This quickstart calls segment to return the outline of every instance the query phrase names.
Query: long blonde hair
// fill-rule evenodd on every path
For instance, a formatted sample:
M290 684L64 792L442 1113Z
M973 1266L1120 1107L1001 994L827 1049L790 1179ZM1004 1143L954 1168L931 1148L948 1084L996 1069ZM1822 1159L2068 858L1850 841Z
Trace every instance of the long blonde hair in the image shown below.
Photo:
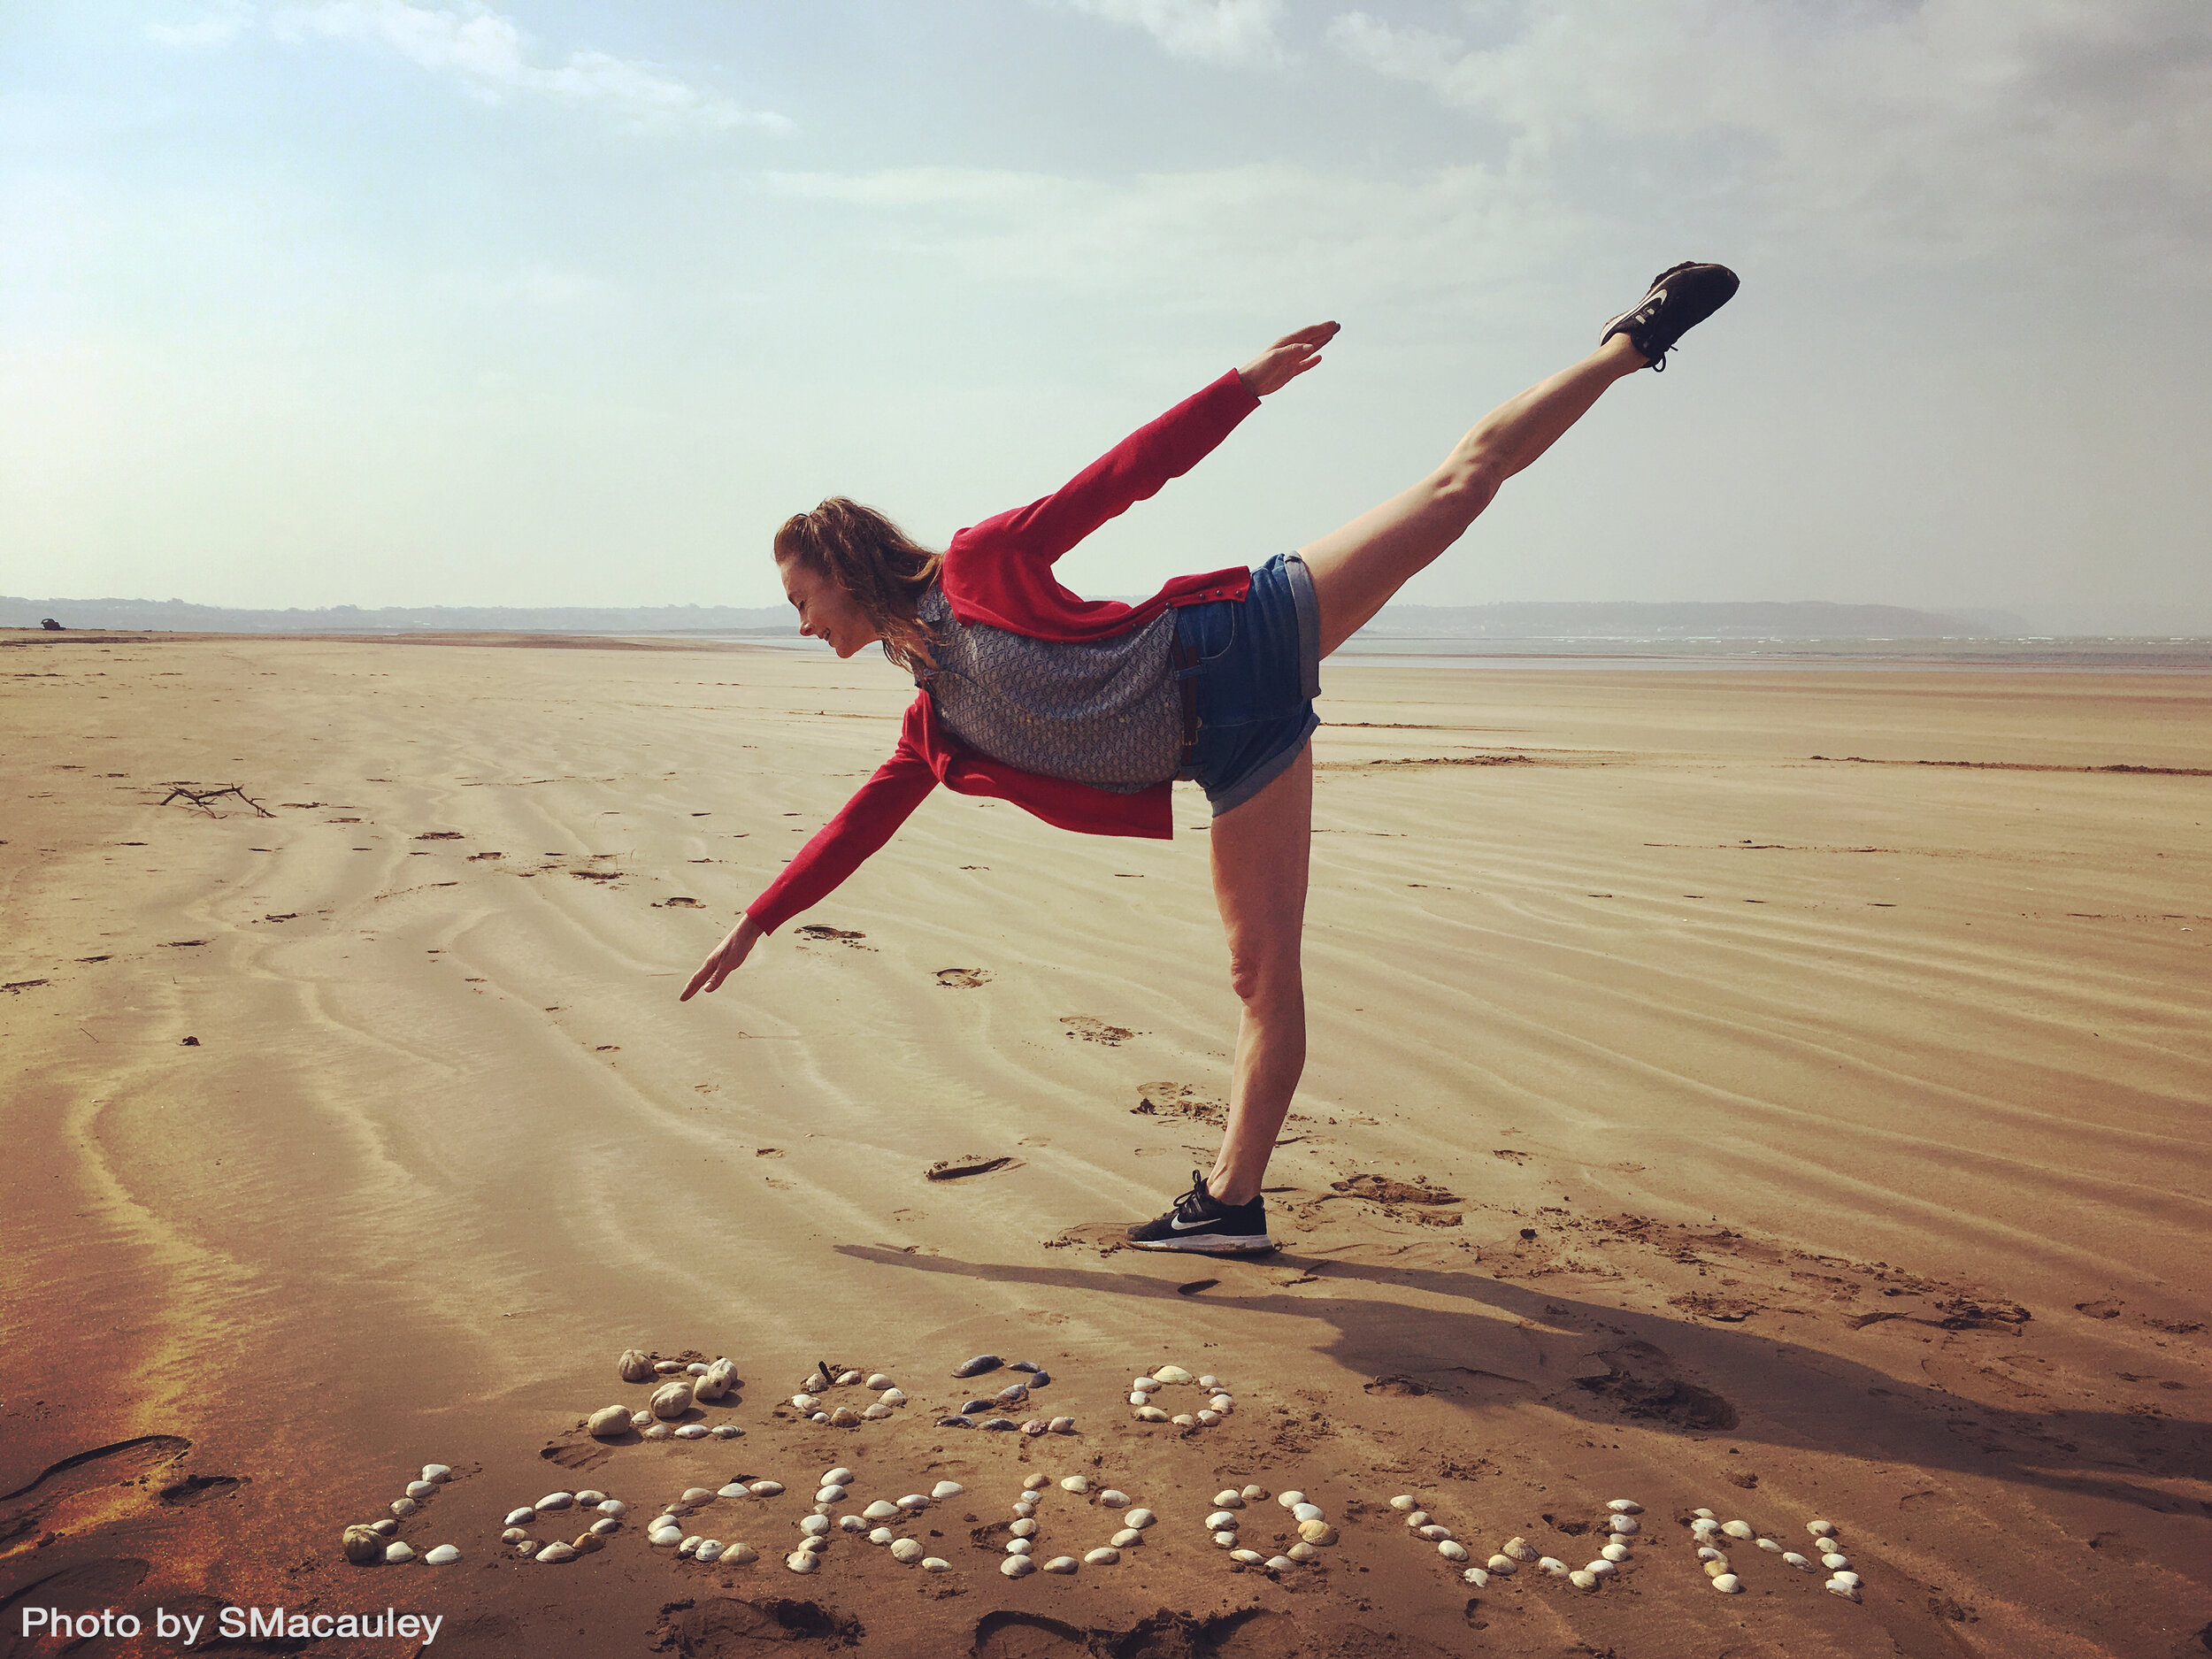
M928 663L928 632L918 618L920 602L937 580L944 555L920 546L882 513L844 497L830 497L810 512L794 515L777 532L772 544L776 559L796 558L810 570L831 580L853 598L880 632L892 659L910 667Z

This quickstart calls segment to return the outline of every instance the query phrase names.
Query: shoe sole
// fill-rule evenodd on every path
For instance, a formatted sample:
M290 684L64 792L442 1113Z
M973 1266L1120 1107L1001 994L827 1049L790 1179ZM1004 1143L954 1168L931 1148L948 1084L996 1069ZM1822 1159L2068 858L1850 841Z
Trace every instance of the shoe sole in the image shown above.
M1218 1255L1257 1253L1276 1248L1275 1241L1266 1237L1253 1240L1200 1237L1146 1241L1129 1240L1131 1247L1141 1249Z

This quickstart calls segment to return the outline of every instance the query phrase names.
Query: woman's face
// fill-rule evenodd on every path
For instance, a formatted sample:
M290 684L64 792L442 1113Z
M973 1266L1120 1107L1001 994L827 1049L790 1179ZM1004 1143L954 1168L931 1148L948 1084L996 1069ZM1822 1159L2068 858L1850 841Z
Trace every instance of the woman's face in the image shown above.
M849 657L882 637L880 631L852 596L827 575L810 567L798 557L779 558L778 566L786 595L799 614L801 634L827 641L841 658Z

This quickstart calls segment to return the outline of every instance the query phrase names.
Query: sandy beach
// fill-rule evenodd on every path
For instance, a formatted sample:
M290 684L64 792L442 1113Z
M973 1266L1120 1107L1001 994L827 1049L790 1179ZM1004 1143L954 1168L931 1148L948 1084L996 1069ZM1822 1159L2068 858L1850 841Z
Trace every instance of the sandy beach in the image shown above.
M153 1612L434 1615L435 1640L241 1637L231 1651L465 1655L2183 1655L2212 1631L2212 1207L2206 1199L2212 1062L2212 675L1327 666L1307 967L1312 1058L1269 1179L1279 1251L1248 1260L1164 1257L1118 1245L1211 1156L1234 1023L1195 790L1179 789L1173 843L1082 838L941 790L847 887L776 937L717 995L680 1006L676 992L733 917L889 750L911 687L885 663L747 647L0 634L0 1021L7 1152L0 1179L0 1654L180 1652ZM733 1359L741 1386L683 1418L741 1436L595 1441L586 1415L652 1393L616 1375L627 1348L679 1362ZM965 1488L899 1524L949 1570L928 1572L841 1530L812 1574L784 1565L829 1468L855 1471L833 1518L950 1480ZM1481 1563L1512 1539L1581 1569L1622 1497L1643 1506L1620 1569L1588 1592L1532 1563L1475 1586L1388 1504L1409 1495ZM583 1487L629 1505L602 1550L543 1565L500 1541L508 1512ZM1072 1416L1071 1435L946 1429L938 1419L1012 1377L951 1375L977 1354L1037 1361L1052 1378L1015 1417ZM1003 1577L1012 1506L1029 1474L1049 1475L1034 1554L1082 1557L1125 1525L1103 1487L1159 1517L1116 1563ZM1272 1494L1302 1490L1337 1532L1310 1563L1248 1571L1207 1534L1217 1493L1256 1485L1239 1533L1269 1556L1299 1536ZM890 1377L909 1402L852 1428L814 1423L789 1402L818 1363ZM459 1563L349 1566L341 1532L380 1517L427 1463L452 1469L396 1536ZM1132 1379L1166 1363L1220 1379L1234 1407L1209 1427L1136 1420ZM680 1524L759 1556L701 1564L646 1537L669 1501L743 1479L784 1492L716 1497ZM146 1635L73 1646L24 1624L35 1609L136 1614ZM1820 1518L1863 1582L1855 1602L1786 1562ZM1717 1595L1697 1558L1699 1509L1777 1543L1722 1537L1742 1592ZM583 1531L554 1509L523 1528L540 1545ZM1161 1391L1172 1415L1206 1404L1194 1383ZM245 795L163 803L178 784Z

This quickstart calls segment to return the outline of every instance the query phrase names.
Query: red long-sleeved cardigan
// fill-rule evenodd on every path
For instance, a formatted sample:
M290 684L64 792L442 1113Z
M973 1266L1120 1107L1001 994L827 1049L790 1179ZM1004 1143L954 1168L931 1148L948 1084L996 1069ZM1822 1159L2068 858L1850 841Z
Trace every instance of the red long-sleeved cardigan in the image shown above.
M1247 597L1250 572L1240 566L1177 579L1141 604L1083 600L1055 581L1050 566L1092 532L1197 464L1256 407L1258 400L1234 370L1133 434L1054 494L958 532L945 554L939 582L955 616L963 625L983 624L1043 641L1081 641L1110 637L1141 626L1169 606ZM908 708L895 751L747 909L764 933L822 900L886 842L936 784L964 794L1007 799L1057 826L1094 833L1171 839L1170 784L1165 780L1136 794L1119 794L1023 772L960 747L944 732L926 690Z

